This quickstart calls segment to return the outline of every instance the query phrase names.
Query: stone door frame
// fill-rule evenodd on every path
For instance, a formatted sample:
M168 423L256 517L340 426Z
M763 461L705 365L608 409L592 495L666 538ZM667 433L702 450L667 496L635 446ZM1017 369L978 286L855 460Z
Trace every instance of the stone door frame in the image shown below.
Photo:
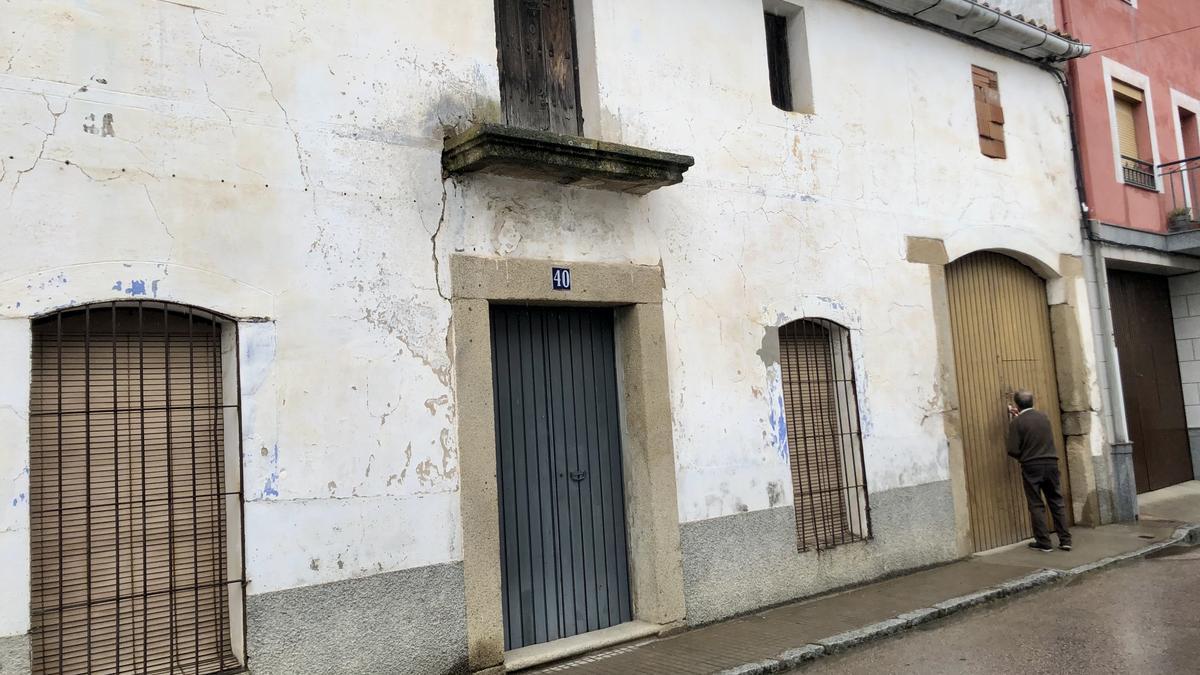
M1032 254L1003 247L985 246L959 246L954 260L977 251L990 250L1013 258L1025 264L1046 281L1054 355L1073 513L1076 525L1093 526L1100 524L1095 461L1091 448L1095 441L1092 420L1099 415L1091 399L1091 375L1078 313L1087 310L1083 262L1080 256L1061 254L1052 264ZM955 507L956 543L959 554L965 557L973 552L970 524L970 504L966 481L964 453L946 271L952 260L942 239L909 236L907 240L907 261L927 265L929 270L939 374L937 384L944 397L944 431L948 444L949 468Z
M499 513L489 304L495 303L614 307L614 311L631 586L634 619L671 629L683 622L685 615L674 452L662 306L662 269L639 265L490 258L454 254L451 258L452 343L461 475L460 485L469 669L473 672L504 672ZM551 281L554 266L571 269L571 291L553 290Z

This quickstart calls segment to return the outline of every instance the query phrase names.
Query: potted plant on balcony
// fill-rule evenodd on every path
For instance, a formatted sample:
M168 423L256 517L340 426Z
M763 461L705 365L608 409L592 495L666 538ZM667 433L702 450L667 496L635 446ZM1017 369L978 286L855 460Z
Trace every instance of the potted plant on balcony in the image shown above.
M1179 207L1172 210L1168 213L1168 225L1169 231L1175 232L1192 228L1191 210L1187 207Z

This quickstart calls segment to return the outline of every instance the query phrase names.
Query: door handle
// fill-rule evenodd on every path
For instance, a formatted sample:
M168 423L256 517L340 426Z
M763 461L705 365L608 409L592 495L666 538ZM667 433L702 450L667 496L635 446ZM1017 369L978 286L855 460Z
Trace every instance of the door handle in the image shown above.
M571 480L578 482L583 480L586 476L586 472L581 471L579 472L571 472L569 475Z

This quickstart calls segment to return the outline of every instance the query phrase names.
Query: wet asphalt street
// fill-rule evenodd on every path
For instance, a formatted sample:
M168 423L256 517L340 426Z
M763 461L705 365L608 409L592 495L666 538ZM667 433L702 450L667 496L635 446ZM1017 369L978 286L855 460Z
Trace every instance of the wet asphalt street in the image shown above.
M970 612L840 656L819 660L794 672L802 673L948 673L1200 673L1200 547L1167 549L1166 555L1095 573L1074 582Z

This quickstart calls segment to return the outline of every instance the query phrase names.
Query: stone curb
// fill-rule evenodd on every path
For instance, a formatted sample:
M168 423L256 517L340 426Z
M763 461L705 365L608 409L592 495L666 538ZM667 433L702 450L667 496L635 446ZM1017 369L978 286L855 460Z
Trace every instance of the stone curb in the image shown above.
M1195 543L1200 540L1200 525L1185 525L1176 529L1170 538L1126 553L1113 556L1072 568L1065 573L1069 576L1077 576L1121 562L1144 557L1149 554L1181 543Z
M1042 569L1022 577L938 603L929 608L919 608L873 624L825 638L803 646L787 650L774 657L719 671L718 675L754 675L779 673L816 659L846 651L869 642L889 636L997 599L1021 594L1036 588L1079 576L1125 561L1144 557L1149 554L1181 543L1200 544L1200 525L1187 525L1176 529L1170 538L1133 551L1075 567L1068 570Z

